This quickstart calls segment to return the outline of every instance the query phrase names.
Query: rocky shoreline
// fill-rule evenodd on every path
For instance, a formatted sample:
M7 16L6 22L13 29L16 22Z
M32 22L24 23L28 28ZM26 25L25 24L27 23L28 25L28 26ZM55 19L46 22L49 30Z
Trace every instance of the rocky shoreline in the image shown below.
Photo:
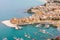
M53 0L53 2L49 1L46 1L48 2L43 5L35 7L33 7L27 10L28 13L34 13L32 16L24 18L13 18L9 21L13 24L21 25L32 24L39 23L43 24L46 23L51 24L57 27L60 27L60 5L59 1Z
M52 20L54 20L51 22L57 21L55 22L56 24L56 25L60 26L60 22L59 24L60 20L60 0L48 0L50 1L46 0L48 2L46 3L45 4L41 6L33 7L27 10L29 11L26 12L31 13L35 13L31 16L34 17L39 18L41 20L49 20L47 21ZM54 24L53 23L53 25L54 25Z
M20 25L18 26L22 25L35 24L37 23L42 24L46 24L46 23L54 25L56 27L60 27L60 2L59 4L60 1L54 0L52 1L54 2L48 1L46 1L48 2L40 6L32 7L26 11L31 14L32 13L33 13L32 16L23 18L14 18L10 19L10 24L13 24L17 26ZM5 23L4 21L3 23ZM16 28L16 27L15 26L15 28Z

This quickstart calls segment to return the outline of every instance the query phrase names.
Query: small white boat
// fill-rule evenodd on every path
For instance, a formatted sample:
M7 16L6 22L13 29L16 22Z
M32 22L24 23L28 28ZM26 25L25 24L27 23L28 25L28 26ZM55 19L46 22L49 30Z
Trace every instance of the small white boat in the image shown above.
M43 33L46 33L46 30L40 30L42 29L38 30Z
M45 24L45 27L48 28L51 26L49 24Z
M23 27L22 26L18 26L18 29L22 29Z
M43 25L39 24L37 25L35 26L37 27L41 27Z

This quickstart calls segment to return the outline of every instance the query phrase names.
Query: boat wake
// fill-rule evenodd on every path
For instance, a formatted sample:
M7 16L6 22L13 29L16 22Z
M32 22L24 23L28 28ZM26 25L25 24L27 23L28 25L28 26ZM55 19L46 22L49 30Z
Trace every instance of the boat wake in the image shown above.
M2 23L7 26L12 27L17 27L17 25L15 24L10 23L10 20L5 20L0 23Z

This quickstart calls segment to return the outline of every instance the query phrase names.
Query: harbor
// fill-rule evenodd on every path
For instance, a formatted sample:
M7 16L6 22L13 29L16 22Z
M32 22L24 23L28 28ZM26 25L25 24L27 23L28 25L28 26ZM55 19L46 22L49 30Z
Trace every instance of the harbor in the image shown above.
M0 40L60 40L60 0L33 0L35 1L31 0L0 0L0 5L1 3L0 10L0 14L1 12L0 19Z

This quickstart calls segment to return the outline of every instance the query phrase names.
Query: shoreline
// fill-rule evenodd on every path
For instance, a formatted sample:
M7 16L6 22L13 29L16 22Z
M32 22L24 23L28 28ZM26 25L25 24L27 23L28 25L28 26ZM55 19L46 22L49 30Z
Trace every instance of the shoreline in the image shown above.
M2 22L4 24L11 27L15 27L16 29L17 25L28 25L28 24L36 24L36 23L41 23L42 24L48 23L53 25L57 27L60 27L60 4L58 2L51 2L49 3L49 2L45 3L45 5L43 4L42 6L38 6L38 7L33 7L27 10L28 13L30 12L30 13L35 13L31 16L30 17L26 17L26 18L12 18L12 19L10 19L10 21L8 22L8 20ZM9 23L11 23L9 24ZM14 25L16 25L14 26ZM8 23L8 24L7 24ZM11 25L10 24L11 24Z

